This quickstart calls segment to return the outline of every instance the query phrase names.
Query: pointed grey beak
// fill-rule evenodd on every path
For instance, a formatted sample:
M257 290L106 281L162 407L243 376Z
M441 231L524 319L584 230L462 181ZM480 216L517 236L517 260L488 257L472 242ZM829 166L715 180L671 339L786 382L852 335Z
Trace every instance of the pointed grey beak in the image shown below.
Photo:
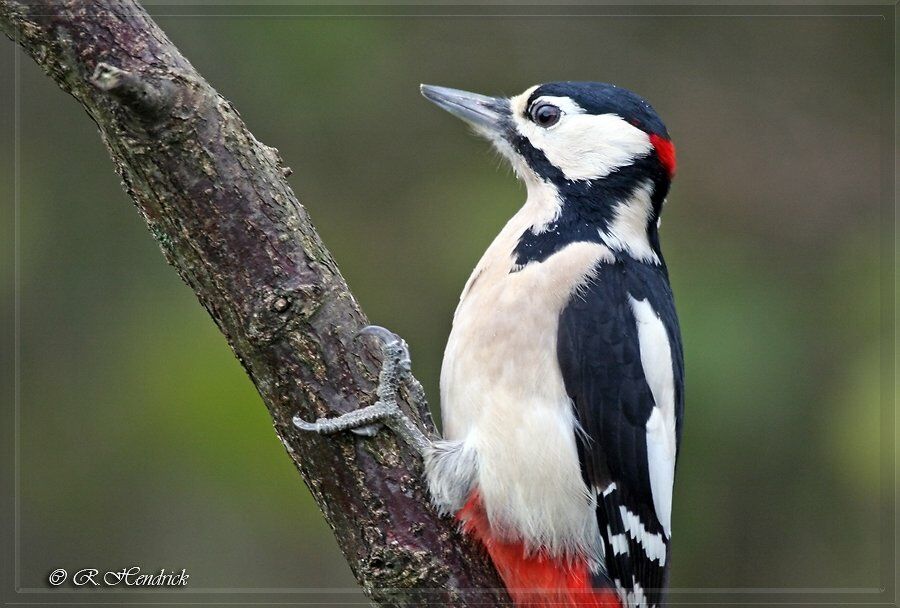
M509 123L510 109L508 100L501 98L490 97L478 94L450 88L421 84L420 89L423 96L445 110L468 123L480 133L486 136L503 136Z

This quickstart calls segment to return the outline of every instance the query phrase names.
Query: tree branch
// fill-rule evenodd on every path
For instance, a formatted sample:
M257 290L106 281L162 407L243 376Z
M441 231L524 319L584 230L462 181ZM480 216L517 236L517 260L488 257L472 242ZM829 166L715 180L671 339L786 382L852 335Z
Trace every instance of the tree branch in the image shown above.
M164 253L217 324L260 393L274 421L275 430L331 526L355 576L373 601L385 605L421 605L432 602L450 606L503 604L509 601L495 572L481 551L460 535L452 521L438 516L428 503L419 456L387 431L367 440L348 434L326 438L296 431L290 421L296 411L307 419L340 414L371 404L380 355L377 348L354 338L367 321L285 178L289 173L276 149L263 145L249 132L232 105L218 94L194 69L141 7L131 0L86 1L82 0L0 0L0 29L19 43L60 87L78 100L98 126L125 187ZM409 412L425 432L435 433L428 411Z

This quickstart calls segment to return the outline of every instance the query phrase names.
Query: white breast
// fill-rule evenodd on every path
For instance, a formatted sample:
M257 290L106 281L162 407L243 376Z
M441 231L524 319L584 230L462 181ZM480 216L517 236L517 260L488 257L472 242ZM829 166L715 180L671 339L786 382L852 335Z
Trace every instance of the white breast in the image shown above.
M543 547L555 553L574 552L599 555L595 501L582 480L576 449L574 413L558 366L556 348L559 315L571 296L583 284L599 261L613 259L607 247L594 243L572 243L540 263L532 263L513 273L513 250L521 234L531 226L542 226L554 217L553 201L532 195L521 211L510 221L485 254L463 292L444 357L441 378L441 400L445 439L462 441L477 454L477 485L495 533L524 540L531 548Z

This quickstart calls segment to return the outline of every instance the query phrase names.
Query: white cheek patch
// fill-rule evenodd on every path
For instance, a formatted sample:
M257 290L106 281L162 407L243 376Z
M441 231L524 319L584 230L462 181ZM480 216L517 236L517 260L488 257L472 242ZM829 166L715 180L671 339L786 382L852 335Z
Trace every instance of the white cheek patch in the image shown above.
M574 102L567 98L547 98L541 98L553 103L563 110L563 116L556 125L546 128L537 125L524 116L523 99L513 98L511 102L516 129L536 148L542 151L549 161L560 170L568 180L591 180L605 177L618 168L632 163L634 159L649 154L653 147L648 135L616 114L591 115L586 113Z

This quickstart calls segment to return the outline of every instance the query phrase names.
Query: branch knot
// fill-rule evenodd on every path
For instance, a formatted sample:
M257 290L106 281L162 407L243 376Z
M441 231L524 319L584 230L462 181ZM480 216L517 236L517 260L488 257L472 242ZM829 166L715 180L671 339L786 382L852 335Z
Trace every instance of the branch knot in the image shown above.
M106 92L137 114L149 118L154 118L158 116L169 106L170 94L164 85L159 87L153 85L136 74L104 62L100 62L96 66L90 81L97 88Z

